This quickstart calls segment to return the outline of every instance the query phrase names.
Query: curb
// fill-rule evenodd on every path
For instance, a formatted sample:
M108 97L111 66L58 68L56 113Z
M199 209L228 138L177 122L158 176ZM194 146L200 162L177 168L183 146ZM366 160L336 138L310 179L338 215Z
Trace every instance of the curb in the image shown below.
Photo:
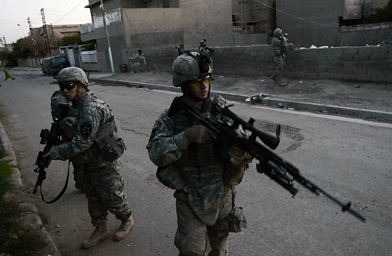
M44 255L59 256L61 255L51 237L44 227L35 205L25 202L23 202L18 205L22 212L21 219L23 224L28 230L32 230L44 241L45 245L41 250L41 254ZM17 162L14 150L10 141L0 120L0 138L7 156L2 159L7 162L11 165L12 169L12 174L9 181L13 188L19 189L23 186L22 182L19 168L17 168ZM8 193L5 195L12 200L11 195Z
M344 107L333 105L328 105L296 101L292 101L276 98L266 97L261 99L261 104L272 107L289 108L289 109L316 112L345 115L346 116L353 116L361 118L371 118L382 119L392 121L392 113L388 112L364 109L356 108ZM108 83L112 85L120 84L128 87L139 88L143 88L176 92L182 93L181 92L180 88L166 85L139 82L135 82L110 78L91 78L90 80L95 82ZM245 103L251 96L247 95L235 94L222 91L211 90L211 95L219 94L228 100L236 101Z

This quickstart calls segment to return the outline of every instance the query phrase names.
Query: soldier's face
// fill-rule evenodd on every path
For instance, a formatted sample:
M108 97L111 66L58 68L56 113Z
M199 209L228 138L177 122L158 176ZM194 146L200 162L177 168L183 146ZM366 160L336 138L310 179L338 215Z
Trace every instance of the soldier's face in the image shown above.
M189 82L189 85L191 92L196 99L203 100L207 98L208 97L210 82L210 76L208 76L203 79L195 80Z
M72 101L77 95L77 84L74 82L65 82L60 84L60 88L64 95L68 101Z

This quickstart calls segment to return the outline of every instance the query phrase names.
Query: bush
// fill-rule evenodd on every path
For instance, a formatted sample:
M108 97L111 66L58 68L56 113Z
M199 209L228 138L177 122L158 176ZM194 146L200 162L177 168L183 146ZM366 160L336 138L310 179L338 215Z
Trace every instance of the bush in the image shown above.
M5 201L4 196L10 189L10 183L6 180L10 177L12 170L11 166L6 162L1 160L5 155L4 150L0 150L0 231L0 255L24 256L29 255L34 256L40 254L40 250L44 245L43 241L32 232L23 227L20 222L20 216L21 214L17 204L18 203Z

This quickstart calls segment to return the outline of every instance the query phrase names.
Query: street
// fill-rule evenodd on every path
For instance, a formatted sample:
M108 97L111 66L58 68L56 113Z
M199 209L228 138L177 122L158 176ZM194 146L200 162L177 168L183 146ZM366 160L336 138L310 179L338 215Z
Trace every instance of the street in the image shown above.
M229 235L229 255L247 255L251 256L274 255L389 255L392 248L392 178L391 160L392 145L392 124L363 121L356 119L289 111L235 102L232 111L246 120L251 116L256 120L255 126L272 133L277 123L282 125L281 143L275 152L299 168L304 176L344 202L353 201L353 207L366 217L367 223L362 223L348 213L342 213L338 206L323 196L318 197L297 184L299 191L295 198L268 177L256 172L254 160L237 189L236 205L244 208L248 226L243 232ZM24 184L25 200L34 203L47 221L46 228L63 255L168 255L176 255L177 251L173 243L176 229L175 201L172 190L159 183L155 176L156 168L149 159L146 147L153 124L163 110L169 107L172 100L177 94L170 92L94 84L89 87L98 97L103 99L113 110L120 135L126 143L127 150L120 160L120 168L125 181L125 191L133 210L135 226L131 233L123 241L115 242L109 239L88 250L79 249L81 241L90 235L93 230L87 210L87 201L84 194L75 189L72 176L66 192L58 202L47 206L38 195L31 195L37 176L33 171L38 151L43 149L39 136L41 129L50 128L50 95L59 88L54 79L35 70L14 72L15 80L0 83L0 119L14 147ZM68 162L52 161L42 188L48 200L54 198L61 190L65 182ZM112 235L121 223L109 214L109 227Z

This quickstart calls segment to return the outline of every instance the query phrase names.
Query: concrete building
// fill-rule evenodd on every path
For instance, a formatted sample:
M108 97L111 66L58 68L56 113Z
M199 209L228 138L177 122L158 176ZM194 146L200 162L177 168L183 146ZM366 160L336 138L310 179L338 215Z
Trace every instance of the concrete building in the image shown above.
M228 46L267 43L268 34L271 30L271 23L272 11L264 6L260 9L256 2L271 4L272 0L249 1L249 14L234 13L233 9L241 5L239 0L226 1L216 0L127 0L105 0L104 6L108 31L112 52L115 72L119 72L121 65L128 64L130 50L142 52L147 49L162 48L173 48L182 46L188 49L198 47L200 39L206 39L209 46ZM97 58L100 71L109 71L108 48L100 5L100 0L90 0L87 8L90 8L93 24L86 24L81 27L82 41L97 40ZM241 33L238 29L240 22L244 24L245 31L249 27L249 33Z
M30 32L30 36L32 36L33 44L35 43L40 52L44 53L44 56L40 57L50 56L54 55L59 54L58 47L60 46L61 40L64 36L69 36L80 32L80 24L60 25L50 25L46 25L41 27L36 28L32 28Z
M275 3L275 0L232 0L232 8L233 30L236 33L272 33L276 26L276 20L274 7Z
M304 0L276 0L277 16L277 26L283 28L283 30L289 34L289 40L299 46L303 46L308 47L312 45L320 46L324 45L331 46L348 46L375 45L380 43L388 38L392 31L392 23L374 24L363 24L366 18L371 16L373 8L385 6L388 0L320 0L316 1Z

